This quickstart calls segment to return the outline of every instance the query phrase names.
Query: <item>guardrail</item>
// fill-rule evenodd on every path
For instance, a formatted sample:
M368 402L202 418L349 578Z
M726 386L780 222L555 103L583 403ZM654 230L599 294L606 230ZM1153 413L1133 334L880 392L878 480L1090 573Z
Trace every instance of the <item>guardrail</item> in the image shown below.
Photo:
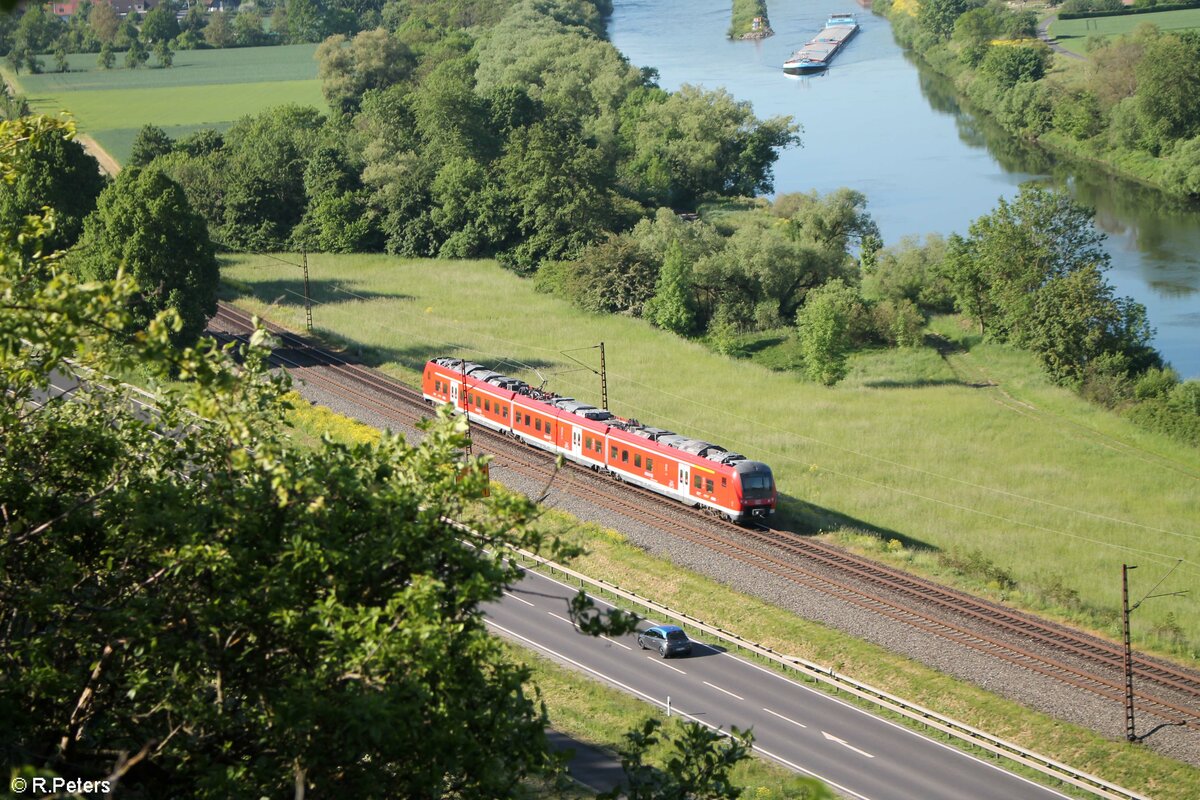
M747 640L739 635L714 626L607 582L594 579L530 552L510 547L522 558L577 581L581 589L586 585L604 593L621 598L657 615L663 616L791 670L848 692L881 708L907 718L1033 770L1086 791L1106 800L1151 800L1145 796L1104 780L898 697L825 667L798 657L783 655L772 649Z

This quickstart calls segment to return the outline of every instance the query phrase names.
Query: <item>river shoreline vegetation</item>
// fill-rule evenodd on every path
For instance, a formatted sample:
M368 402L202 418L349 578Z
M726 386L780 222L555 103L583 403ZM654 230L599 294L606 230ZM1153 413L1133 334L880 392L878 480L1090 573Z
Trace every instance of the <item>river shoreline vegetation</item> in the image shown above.
M732 0L731 23L728 32L728 39L762 39L773 35L769 20L766 0ZM755 20L760 21L756 27Z

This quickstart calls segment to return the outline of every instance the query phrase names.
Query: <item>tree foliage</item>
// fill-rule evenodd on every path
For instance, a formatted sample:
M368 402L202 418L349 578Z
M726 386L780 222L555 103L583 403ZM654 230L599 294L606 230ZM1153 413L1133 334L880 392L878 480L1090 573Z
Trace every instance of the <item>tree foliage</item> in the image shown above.
M857 293L839 279L830 282L812 291L797 318L797 335L804 361L804 373L812 380L828 385L837 384L847 373L847 360L851 347L851 320L860 303Z
M216 293L219 277L215 254L204 220L190 208L182 188L159 169L128 167L100 196L97 209L85 221L83 235L69 262L80 275L89 280L113 280L120 271L131 276L138 283L138 300L132 304L132 323L137 330L145 329L159 313L170 308L180 322L173 339L186 344L195 340L216 308Z
M177 311L162 310L131 343L123 340L143 293L128 270L111 281L82 281L48 257L11 249L17 231L7 228L0 249L0 460L0 713L8 725L0 749L5 762L41 772L108 777L124 796L220 798L294 795L501 798L517 796L524 776L549 770L544 712L526 684L528 676L487 632L481 609L519 579L521 566L490 554L509 545L562 554L528 526L535 508L517 494L480 502L487 481L479 459L463 464L464 424L444 414L416 447L388 434L377 443L296 448L286 434L285 378L267 370L264 332L255 333L240 365L210 342L179 351L170 342ZM0 123L0 174L12 180L46 135L70 132L59 123L41 118ZM137 409L120 386L102 386L103 376L135 366L159 384L150 417ZM173 199L159 172L129 168L100 212L132 192ZM32 405L54 375L84 368L96 370L66 399ZM36 241L49 227L37 218L23 221L22 235ZM479 547L465 547L451 517L473 527ZM634 620L619 614L597 629L628 632ZM173 243L143 240L165 257ZM705 753L685 757L704 765Z
M687 722L667 735L660 732L662 721L649 717L639 729L627 733L620 755L627 783L599 796L601 800L617 800L622 797L631 800L736 800L742 793L731 781L731 772L738 762L749 756L754 741L752 732L733 728L728 736L696 722ZM671 746L664 766L655 766L647 761L648 752L661 743Z
M172 152L174 148L174 142L163 129L157 126L147 124L140 129L133 142L130 160L130 165L136 167L144 167L156 158Z
M658 327L686 336L694 332L697 321L697 312L691 262L687 258L679 244L673 243L668 250L658 277L654 295L646 303L643 315Z

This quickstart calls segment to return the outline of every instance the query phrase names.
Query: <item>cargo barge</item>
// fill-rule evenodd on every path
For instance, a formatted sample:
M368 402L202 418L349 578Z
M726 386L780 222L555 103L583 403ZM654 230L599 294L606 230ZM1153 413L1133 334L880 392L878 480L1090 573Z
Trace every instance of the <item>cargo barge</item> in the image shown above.
M840 50L858 31L859 27L853 14L834 14L829 17L823 30L809 42L790 56L783 64L783 70L788 73L799 74L820 71L826 69L833 58Z

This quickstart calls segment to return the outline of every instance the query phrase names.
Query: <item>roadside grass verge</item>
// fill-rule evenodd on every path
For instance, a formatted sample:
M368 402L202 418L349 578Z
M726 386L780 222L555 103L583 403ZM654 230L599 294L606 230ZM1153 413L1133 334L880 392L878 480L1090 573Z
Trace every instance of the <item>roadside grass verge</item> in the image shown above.
M133 136L145 124L155 124L178 136L207 126L224 130L236 119L271 107L291 103L325 108L314 59L315 45L292 45L288 46L186 51L176 52L172 68L147 67L127 69L118 53L118 68L103 70L96 65L96 54L69 55L69 73L14 74L6 65L0 71L6 80L26 96L33 110L50 114L68 111L76 118L80 131L94 137L118 162L128 160Z
M1131 789L1162 800L1187 800L1200 796L1200 769L1171 759L1140 746L1106 739L1087 729L1067 723L931 669L909 659L808 620L641 551L618 534L589 523L581 523L560 512L549 512L541 521L547 533L586 548L588 552L572 561L571 568L674 608L684 609L692 616L783 653L809 659L904 698ZM570 694L562 703L569 722L562 729L587 739L587 727L567 728L579 716L583 727L594 712ZM898 723L921 730L913 721L893 715L883 715ZM841 699L874 711L872 706L843 693ZM934 738L954 744L935 732L926 733ZM1036 780L1036 772L1016 770ZM821 683L813 686L832 692Z
M780 652L828 666L884 690L1020 744L1055 759L1160 800L1188 800L1200 795L1200 770L1123 741L1110 741L1091 731L1058 720L901 656L808 620L648 554L632 544L619 533L549 509L535 523L550 541L556 538L586 550L570 563L574 569L632 591ZM514 659L529 665L554 727L580 740L614 751L623 734L649 715L662 713L656 708L528 650L509 643ZM292 396L296 410L288 414L300 444L313 443L324 433L345 444L378 439L379 431ZM755 791L754 797L801 798L812 782L791 775L769 763L756 760L738 768L737 784ZM895 558L899 549L867 544L863 549L875 549ZM884 713L895 722L922 731L912 720ZM843 694L841 699L874 711L874 706ZM1035 772L1023 771L1029 778L1040 778ZM821 683L813 687L833 692Z
M489 261L409 260L379 255L309 255L317 332L347 344L353 354L413 384L431 355L460 355L535 382L590 402L599 402L599 381L560 352L606 342L610 401L615 412L722 444L772 465L783 497L780 523L802 532L854 530L935 553L979 553L1022 586L1055 574L1086 608L1117 608L1121 562L1142 564L1146 589L1178 559L1184 559L1167 590L1193 585L1200 570L1200 534L1194 528L1200 471L1200 453L1144 431L1048 382L1028 354L995 346L974 345L944 362L930 350L865 352L854 357L848 379L830 389L744 361L735 361L626 317L591 315L544 294ZM251 290L238 301L247 308L297 330L304 328L300 270L263 256L226 258L222 275ZM1149 641L1151 631L1174 620L1182 632L1178 653L1193 656L1200 632L1194 597L1158 598L1139 609L1133 630L1140 644ZM1120 627L1106 624L1102 630L1115 638ZM993 377L980 379L975 366Z
M1086 45L1088 39L1094 37L1109 38L1131 32L1142 24L1152 24L1164 31L1200 29L1200 8L1193 8L1153 13L1134 14L1065 20L1057 20L1050 25L1048 31L1062 47L1077 54L1087 56Z
M531 681L539 690L554 728L578 740L616 753L626 732L636 728L648 717L665 717L661 709L565 667L533 650L508 643L508 649L514 660L526 664L532 671ZM743 789L743 797L776 800L830 800L834 797L819 781L798 775L762 758L750 757L736 766L732 774L733 784ZM672 755L670 749L661 742L650 751L648 761L661 767ZM659 733L669 733L672 726L683 726L679 717L673 717Z

